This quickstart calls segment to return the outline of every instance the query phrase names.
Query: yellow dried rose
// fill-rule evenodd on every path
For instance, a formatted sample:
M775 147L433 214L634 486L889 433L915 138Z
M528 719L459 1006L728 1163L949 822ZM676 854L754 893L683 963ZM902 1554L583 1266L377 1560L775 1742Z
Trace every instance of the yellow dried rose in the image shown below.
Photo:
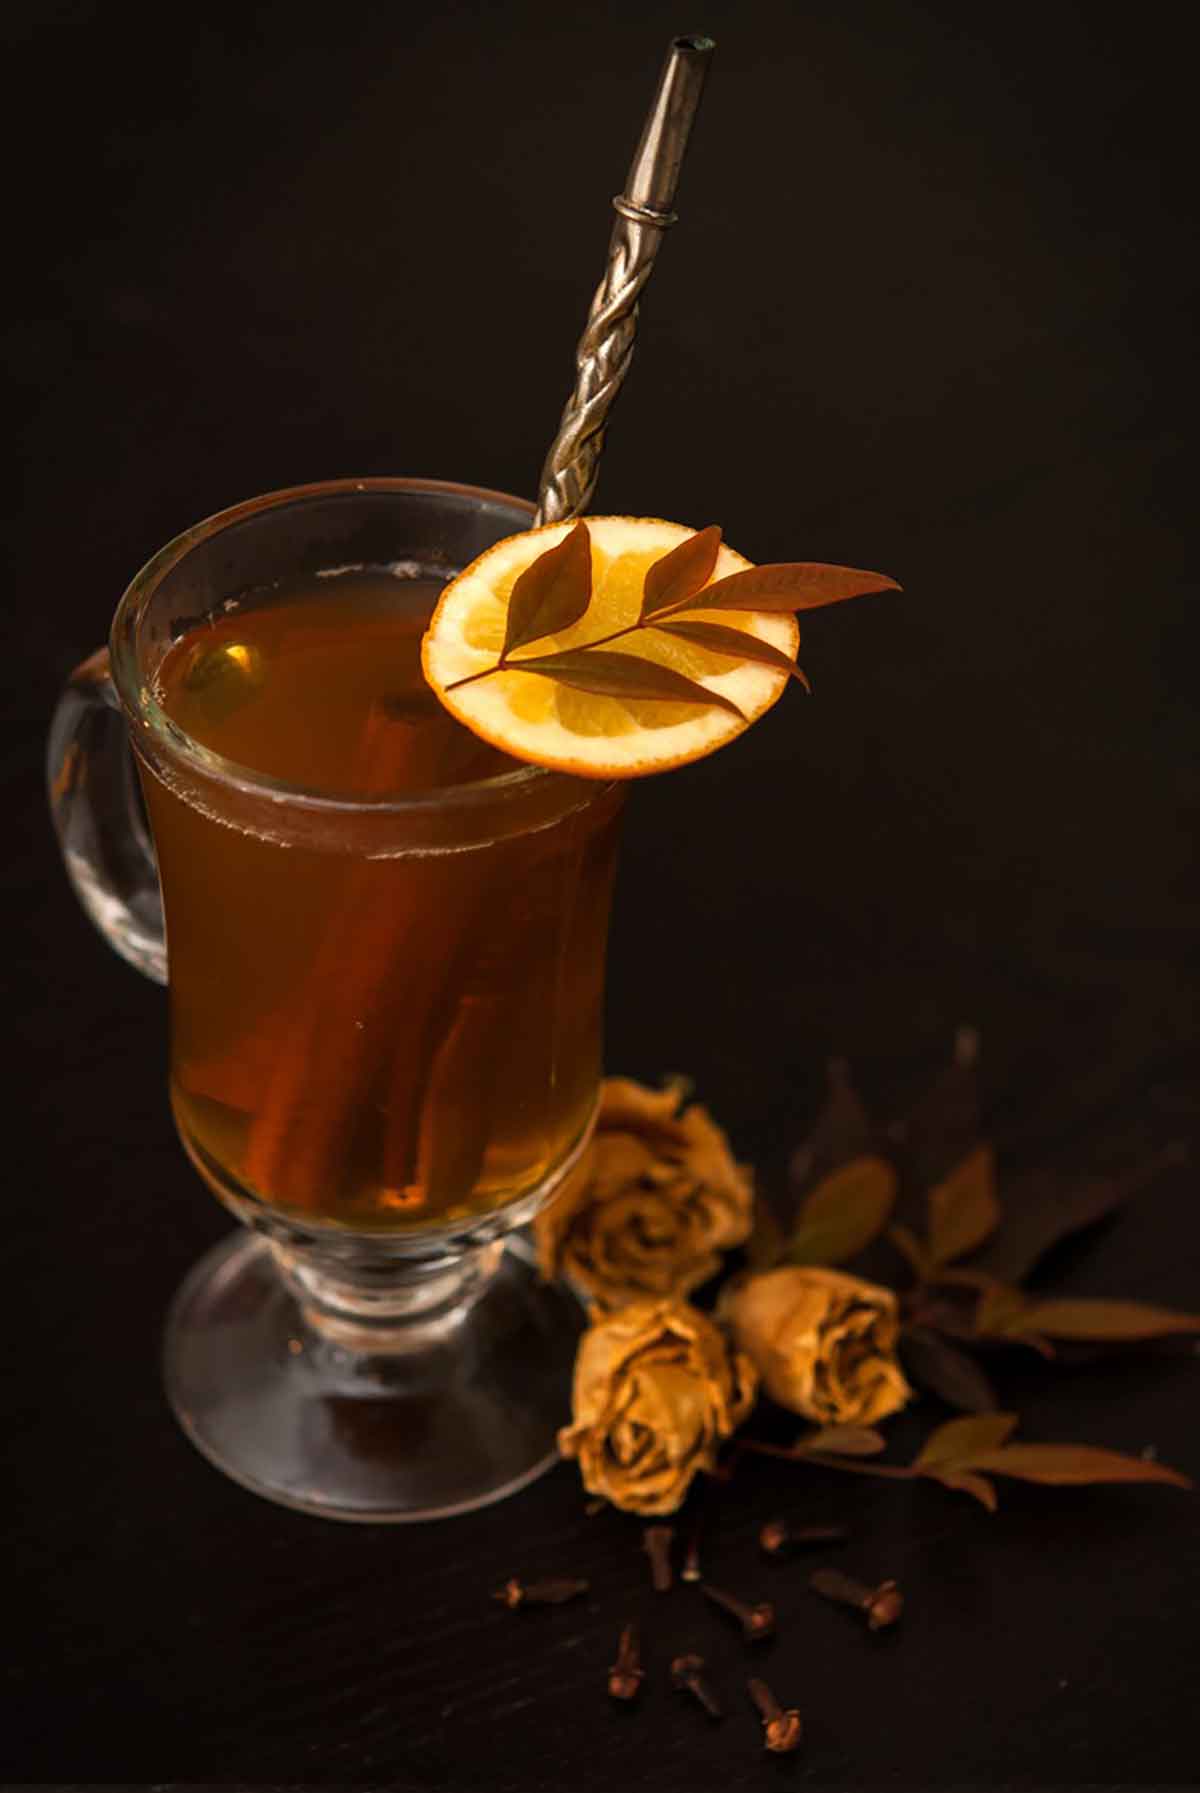
M900 1324L896 1297L892 1291L836 1270L808 1267L783 1267L751 1277L725 1292L720 1307L738 1346L754 1360L770 1398L821 1425L873 1423L900 1409L912 1394L895 1357Z
M743 1242L752 1227L753 1187L751 1171L733 1160L726 1135L699 1104L680 1111L686 1087L680 1079L657 1091L625 1078L609 1078L603 1085L595 1135L579 1167L534 1225L541 1269L547 1279L569 1276L595 1303L610 1309L647 1296L685 1295L714 1274L720 1265L720 1251Z
M560 1431L558 1442L563 1456L578 1459L585 1488L623 1509L645 1515L666 1515L678 1509L696 1472L714 1469L719 1444L733 1433L753 1405L758 1377L748 1357L729 1349L719 1328L705 1315L679 1300L642 1300L595 1320L581 1340L575 1364L572 1424Z

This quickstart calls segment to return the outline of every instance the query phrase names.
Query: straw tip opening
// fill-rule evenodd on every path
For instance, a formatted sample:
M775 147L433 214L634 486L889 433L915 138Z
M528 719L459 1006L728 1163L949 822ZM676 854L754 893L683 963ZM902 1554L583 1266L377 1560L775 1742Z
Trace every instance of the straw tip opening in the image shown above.
M703 33L687 33L678 35L672 39L671 48L676 51L698 55L709 55L715 48L715 41Z

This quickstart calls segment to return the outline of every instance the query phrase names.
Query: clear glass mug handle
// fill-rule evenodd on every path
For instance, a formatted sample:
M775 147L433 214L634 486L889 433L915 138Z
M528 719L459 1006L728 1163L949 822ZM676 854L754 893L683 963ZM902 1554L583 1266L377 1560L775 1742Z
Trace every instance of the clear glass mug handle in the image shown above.
M82 907L113 949L154 981L167 984L167 955L164 918L154 849L143 814L123 714L110 673L108 650L103 647L74 669L56 708L49 733L47 768L49 804L67 872Z

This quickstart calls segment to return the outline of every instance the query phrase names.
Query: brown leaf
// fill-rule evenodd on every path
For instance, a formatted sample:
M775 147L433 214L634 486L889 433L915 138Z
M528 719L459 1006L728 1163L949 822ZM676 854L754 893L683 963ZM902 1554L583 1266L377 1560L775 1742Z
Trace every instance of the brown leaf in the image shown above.
M867 1112L851 1081L847 1061L843 1058L832 1058L827 1065L827 1094L824 1106L808 1138L794 1153L789 1164L789 1182L798 1194L812 1181L818 1180L855 1158L873 1153L874 1134Z
M569 628L586 613L592 596L592 567L589 531L581 521L560 542L534 560L516 580L509 601L502 660L515 648Z
M1058 1355L1055 1347L1046 1336L1032 1333L1024 1333L979 1335L979 1344L984 1347L1003 1344L1022 1345L1031 1348L1048 1361L1054 1360Z
M1127 1482L1159 1482L1190 1489L1193 1485L1189 1478L1165 1465L1116 1452L1082 1445L1045 1443L1010 1445L973 1454L969 1463L970 1468L1029 1481L1053 1485L1076 1485Z
M997 1198L994 1153L986 1142L975 1147L944 1180L930 1189L928 1195L930 1252L937 1264L947 1263L971 1251L985 1240L999 1224L1001 1212Z
M1032 1302L1010 1316L1002 1330L1011 1333L1035 1332L1059 1339L1107 1341L1136 1341L1200 1331L1200 1316L1131 1301L1079 1298L1063 1298Z
M747 631L705 622L654 622L650 626L727 657L766 665L796 678L811 692L811 686L806 675L790 657L772 644Z
M1049 1360L1057 1356L1054 1347L1044 1335L1030 1330L1020 1330L1020 1320L1028 1304L1020 1289L996 1282L985 1287L976 1306L971 1325L963 1336L969 1341L981 1345L1011 1344L1030 1347Z
M795 1448L801 1452L813 1451L850 1456L871 1456L883 1451L886 1447L886 1439L876 1429L867 1427L833 1426L808 1434L801 1439Z
M901 1361L910 1379L954 1407L969 1413L986 1413L994 1411L998 1404L996 1395L987 1377L971 1356L933 1330L919 1326L910 1326L903 1331L900 1342Z
M918 1100L905 1119L890 1131L899 1142L905 1193L910 1195L944 1179L978 1142L980 1131L977 1065L979 1038L974 1027L963 1025L956 1032L952 1059Z
M929 1435L912 1466L923 1473L928 1468L978 1466L980 1453L996 1450L1005 1443L1018 1424L1017 1414L992 1412L964 1417L948 1421Z
M772 1206L763 1194L757 1193L754 1202L752 1227L744 1247L748 1263L755 1270L771 1269L779 1262L785 1241L785 1233Z
M1179 1147L1169 1147L1146 1163L1119 1175L1091 1175L1047 1169L1036 1170L1005 1184L1002 1225L978 1260L979 1266L1002 1280L1014 1283L1023 1279L1051 1247L1070 1234L1094 1224L1142 1192L1159 1174L1180 1161Z
M695 596L711 577L719 553L722 532L720 526L712 525L686 539L675 548L652 563L645 576L640 620L644 621L675 606L679 606Z
M980 1293L986 1292L995 1286L995 1279L989 1274L969 1266L939 1266L936 1271L935 1280L940 1288L973 1290Z
M728 697L669 668L635 655L609 651L583 649L552 654L511 663L509 670L539 674L576 689L594 694L623 698L714 705L746 721L744 714Z
M821 607L868 593L901 589L896 582L881 574L820 563L783 563L750 568L715 582L687 604L687 608L765 611L790 611Z
M875 1155L856 1158L825 1177L807 1197L800 1210L799 1223L784 1248L781 1260L788 1263L832 1265L843 1263L865 1248L883 1228L895 1199L898 1177L889 1162Z
M990 1512L995 1513L998 1503L994 1486L986 1477L967 1470L947 1470L930 1470L928 1476L950 1489L969 1493Z
M907 1261L920 1281L926 1281L934 1272L934 1267L922 1243L910 1229L901 1223L896 1223L888 1228L887 1237Z
M985 1287L976 1309L974 1321L975 1330L982 1334L1004 1334L1017 1324L1026 1307L1026 1299L1020 1289L998 1282Z

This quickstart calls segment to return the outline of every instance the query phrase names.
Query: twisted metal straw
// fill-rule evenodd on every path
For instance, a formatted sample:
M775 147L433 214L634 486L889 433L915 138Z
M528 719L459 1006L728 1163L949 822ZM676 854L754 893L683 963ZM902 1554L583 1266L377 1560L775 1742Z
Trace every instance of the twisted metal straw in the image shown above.
M663 237L677 216L671 209L687 142L696 114L714 44L704 37L678 37L671 43L623 193L612 200L617 216L611 235L605 273L591 303L587 323L576 350L576 381L541 472L537 525L569 518L585 510L594 490L608 417L632 361L640 295L650 274Z

